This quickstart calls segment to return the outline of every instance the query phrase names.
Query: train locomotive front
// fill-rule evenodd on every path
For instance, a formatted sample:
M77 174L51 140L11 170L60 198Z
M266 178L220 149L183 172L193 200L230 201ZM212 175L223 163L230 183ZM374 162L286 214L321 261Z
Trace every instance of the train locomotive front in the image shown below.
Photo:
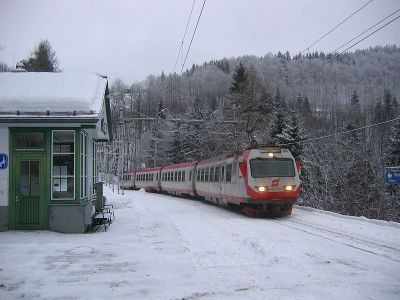
M240 170L243 176L243 180L246 197L241 204L242 210L245 214L252 215L263 215L286 216L291 214L293 204L299 195L301 190L299 175L300 165L295 160L289 150L278 148L261 148L247 150L243 152L242 157L243 161L239 163Z

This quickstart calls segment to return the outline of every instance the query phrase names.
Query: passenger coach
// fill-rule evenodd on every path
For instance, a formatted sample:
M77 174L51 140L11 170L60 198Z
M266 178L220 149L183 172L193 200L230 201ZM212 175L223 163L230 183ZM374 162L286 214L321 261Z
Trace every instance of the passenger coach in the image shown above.
M259 215L270 214L284 216L291 214L293 204L299 195L301 189L299 176L300 164L296 162L289 150L285 149L266 147L246 150L239 155L232 156L226 155L196 162L176 164L159 168L141 169L136 171L134 189L143 188L147 191L170 193L168 194L196 197L221 205L237 209L249 215Z

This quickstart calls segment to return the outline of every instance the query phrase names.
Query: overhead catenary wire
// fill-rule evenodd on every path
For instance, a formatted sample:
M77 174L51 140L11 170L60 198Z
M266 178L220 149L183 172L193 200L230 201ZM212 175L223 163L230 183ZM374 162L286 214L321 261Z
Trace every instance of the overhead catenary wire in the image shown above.
M195 5L196 0L193 0L193 2L190 13L186 26L183 37L181 43L181 44L176 61L174 67L174 73L175 73L179 58L183 48L183 46L187 31L192 15L193 9Z
M380 27L368 35L353 44L341 52L340 53L336 53L334 52L348 44L354 40L358 37L362 35L363 34L360 34L332 52L330 54L334 56L327 59L328 62L334 59L335 58L337 58L342 54L355 46L364 40L382 29L391 23L399 18L400 16L397 16L397 17L391 20ZM387 17L386 17L379 22L375 24L376 25L370 27L370 29L381 23L385 20L390 16L391 16L400 10L400 8L393 13ZM316 70L324 65L325 64L320 64L309 70L310 73ZM364 33L370 30L367 29Z
M369 128L374 127L393 122L398 121L400 121L400 117L399 117L397 118L396 118L381 122L368 125L349 130L336 133L319 137L303 140L295 142L278 144L278 146L286 146L298 144L303 143L312 142L318 140L334 137L340 135L351 133L357 131L363 130Z
M197 30L200 19L202 15L203 10L206 2L206 0L204 0L203 3L198 19L196 25L187 51L186 54L184 61L182 65L180 74L182 74L183 70L184 67L190 50L195 34Z
M335 53L336 52L361 36L387 19L395 14L400 11L400 9L398 9L392 13L381 20L377 23L365 30L361 33L359 34L355 37L339 47L334 50L333 53Z
M400 18L400 16L397 16L397 17L386 23L382 26L365 37L353 44L352 45L341 52L339 53L341 54L345 52L353 47L363 41L370 36L374 34L378 31L382 29L391 23Z
M372 2L374 1L372 0L370 0L357 10L354 12L352 14L342 21L321 37L302 51L299 53L301 54L305 52L310 50L310 48L311 48L320 41L336 29L341 25L351 18L353 16L356 14Z

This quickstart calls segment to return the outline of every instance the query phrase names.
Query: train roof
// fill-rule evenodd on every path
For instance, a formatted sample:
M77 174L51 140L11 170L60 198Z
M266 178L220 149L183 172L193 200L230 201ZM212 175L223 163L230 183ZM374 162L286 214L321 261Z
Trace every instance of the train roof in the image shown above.
M123 174L129 174L137 172L134 170L128 170L130 171L124 171Z
M166 166L161 169L164 170L168 170L172 169L185 168L194 167L196 166L198 162L196 161L194 162L190 162L175 164Z
M138 173L142 173L149 172L160 171L161 169L161 167L157 167L153 168L149 168L139 169L134 172Z
M226 159L230 158L234 158L235 156L236 155L227 154L226 155L222 155L217 157L215 157L208 159L200 161L199 161L198 165L201 165L215 162Z

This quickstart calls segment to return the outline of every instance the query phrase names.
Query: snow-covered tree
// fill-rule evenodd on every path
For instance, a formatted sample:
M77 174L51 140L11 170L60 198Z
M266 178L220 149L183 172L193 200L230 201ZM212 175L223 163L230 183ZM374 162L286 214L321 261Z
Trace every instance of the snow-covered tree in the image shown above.
M30 58L26 59L22 61L24 68L29 72L55 72L59 71L58 66L59 64L55 52L52 48L50 42L47 40L41 40L38 44L32 53Z

